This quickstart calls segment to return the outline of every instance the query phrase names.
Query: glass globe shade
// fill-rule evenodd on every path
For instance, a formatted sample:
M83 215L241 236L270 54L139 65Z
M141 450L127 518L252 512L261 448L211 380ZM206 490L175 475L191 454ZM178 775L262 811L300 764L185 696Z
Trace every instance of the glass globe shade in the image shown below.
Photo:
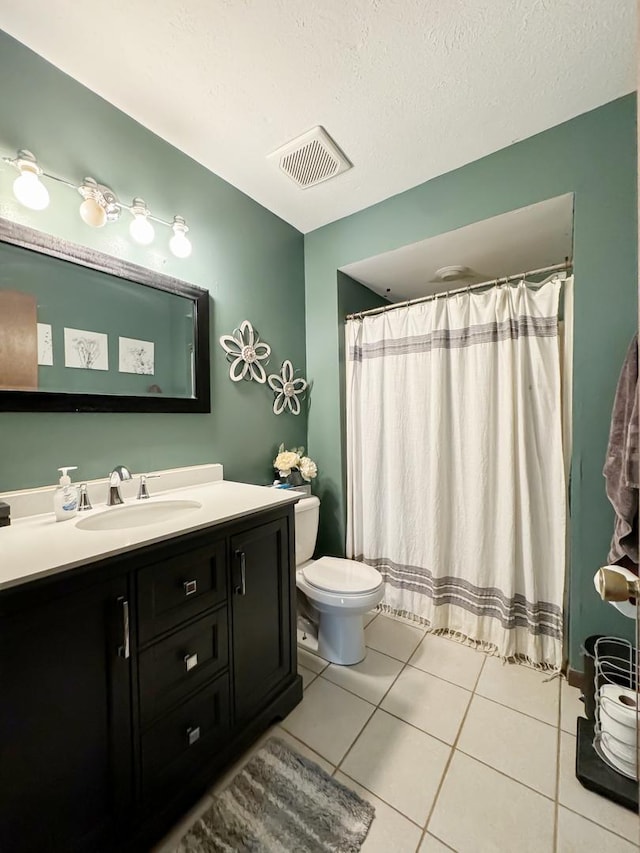
M185 258L189 257L192 251L192 246L190 241L182 231L176 231L169 241L169 247L174 256L181 258Z
M142 214L135 214L133 219L129 227L130 234L133 240L142 245L148 245L153 241L155 234L153 226L146 216Z
M107 220L107 215L105 209L94 199L90 197L84 200L80 206L79 212L82 219L86 224L92 227L97 228L104 226Z
M26 207L35 210L44 210L49 204L50 199L48 191L35 172L25 169L21 173L16 179L13 184L13 191L18 201Z

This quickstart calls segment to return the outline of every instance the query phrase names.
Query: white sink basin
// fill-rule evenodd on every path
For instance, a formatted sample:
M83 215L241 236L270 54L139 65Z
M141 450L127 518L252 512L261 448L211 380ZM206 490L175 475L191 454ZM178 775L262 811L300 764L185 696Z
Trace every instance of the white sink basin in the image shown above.
M76 524L77 529L96 531L104 531L131 528L171 521L185 513L200 509L203 504L193 500L163 500L165 501L142 502L111 508L80 519Z

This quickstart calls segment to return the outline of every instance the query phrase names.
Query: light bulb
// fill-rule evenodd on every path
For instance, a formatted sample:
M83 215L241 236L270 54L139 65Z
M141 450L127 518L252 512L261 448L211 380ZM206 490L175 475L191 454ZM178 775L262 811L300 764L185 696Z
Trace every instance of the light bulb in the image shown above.
M153 226L145 214L136 213L129 227L130 234L133 240L142 245L148 245L153 241L155 234Z
M174 233L169 242L169 247L174 256L181 258L185 258L189 257L192 251L192 246L190 241L186 236L188 228L183 218L175 215L173 225L173 229Z
M88 197L81 203L79 211L82 219L86 224L92 227L97 228L104 226L107 220L107 214L103 206L98 203L94 198Z
M189 257L192 251L192 247L191 243L184 233L181 232L176 234L170 239L169 244L171 252L178 258L185 258Z
M20 174L13 183L13 191L18 201L26 207L37 211L45 209L49 204L50 199L48 191L44 184L40 180L37 173L28 167L23 167Z

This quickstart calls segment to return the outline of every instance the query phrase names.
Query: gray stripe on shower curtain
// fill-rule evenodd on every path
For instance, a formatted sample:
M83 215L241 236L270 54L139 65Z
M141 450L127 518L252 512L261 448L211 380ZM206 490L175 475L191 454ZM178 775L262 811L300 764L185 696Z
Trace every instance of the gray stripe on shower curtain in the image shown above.
M401 355L410 353L429 352L435 349L454 349L524 337L553 337L558 335L558 317L534 317L522 315L515 318L452 330L439 330L422 335L390 340L380 340L352 347L350 351L351 359L357 361L391 355Z

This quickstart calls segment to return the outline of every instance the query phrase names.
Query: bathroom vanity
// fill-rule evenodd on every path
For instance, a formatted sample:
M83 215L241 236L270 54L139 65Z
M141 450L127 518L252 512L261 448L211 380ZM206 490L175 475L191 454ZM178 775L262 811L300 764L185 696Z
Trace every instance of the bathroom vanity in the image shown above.
M202 507L169 524L104 531L78 530L75 519L57 525L44 515L23 519L0 532L0 847L3 853L148 850L215 781L220 772L277 718L285 716L303 697L296 664L294 506L297 495L221 481L180 491Z

